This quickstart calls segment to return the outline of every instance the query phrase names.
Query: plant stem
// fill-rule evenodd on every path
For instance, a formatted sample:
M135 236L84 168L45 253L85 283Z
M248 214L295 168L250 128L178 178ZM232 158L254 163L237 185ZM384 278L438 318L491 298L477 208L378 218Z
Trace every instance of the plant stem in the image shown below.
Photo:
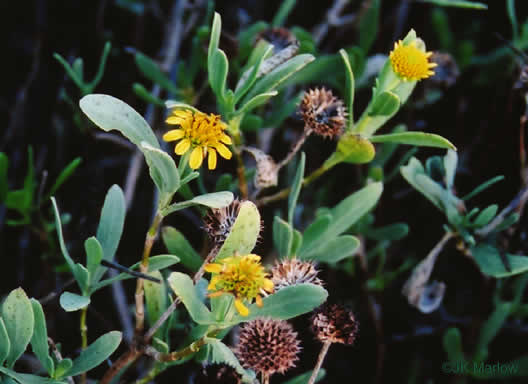
M263 197L256 202L256 206L261 206L286 198L289 194L291 189L292 188L288 187L272 195ZM330 165L326 165L324 164L321 166L304 179L302 185L307 186L333 167L333 166L337 164Z
M262 372L261 379L262 384L269 384L270 377L269 373L266 373Z
M174 311L181 301L178 297L174 301L167 309L159 318L154 325L153 324L144 337L144 342L149 343L152 338L157 331L169 317ZM194 285L203 276L204 272L205 265L211 262L215 258L219 251L221 247L215 246L211 250L207 256L199 269L195 274L193 278Z
M146 235L142 260L140 267L140 273L148 273L149 259L152 247L157 236L158 230L163 218L162 214L158 210ZM136 338L139 338L144 328L145 311L144 306L144 282L142 278L137 278L135 298L136 304L136 325L135 332Z
M277 171L290 162L295 155L299 150L303 144L313 131L310 129L305 129L302 134L299 138L297 142L292 146L292 148L285 158L277 165Z
M308 384L314 384L320 370L325 357L331 345L331 341L327 341L323 343L323 346L319 354L316 365L308 382Z
M87 332L88 330L86 322L87 312L88 306L85 307L81 309L80 320L81 345L81 349L84 350L86 349L88 344L87 339ZM86 372L81 375L80 382L81 384L85 384L87 379L87 375Z

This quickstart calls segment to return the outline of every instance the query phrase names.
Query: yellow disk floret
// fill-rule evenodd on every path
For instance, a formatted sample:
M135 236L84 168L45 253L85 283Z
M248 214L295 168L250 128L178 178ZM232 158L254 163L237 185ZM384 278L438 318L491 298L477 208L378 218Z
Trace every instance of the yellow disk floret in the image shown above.
M237 255L230 257L224 258L214 263L207 264L204 270L213 274L207 290L212 291L208 297L217 297L223 294L231 294L235 296L235 307L242 316L248 316L249 310L244 301L251 303L254 299L259 307L263 305L261 296L274 291L274 286L272 281L268 278L265 269L260 263L260 256L253 254L247 255Z
M416 41L411 42L409 45L403 45L403 43L400 39L395 45L389 56L393 70L397 74L405 80L415 80L413 81L424 79L434 75L434 71L432 69L438 64L428 61L433 52L424 52L416 47Z
M221 119L219 115L212 114L208 115L201 112L181 109L175 109L167 119L166 122L173 125L179 125L178 129L170 130L163 136L163 140L168 142L173 141L179 141L175 148L175 154L182 155L191 149L191 154L189 160L189 166L193 169L199 168L202 164L204 158L208 156L208 169L215 169L217 161L217 151L224 159L230 159L232 154L226 145L232 144L231 138L224 132L228 126Z

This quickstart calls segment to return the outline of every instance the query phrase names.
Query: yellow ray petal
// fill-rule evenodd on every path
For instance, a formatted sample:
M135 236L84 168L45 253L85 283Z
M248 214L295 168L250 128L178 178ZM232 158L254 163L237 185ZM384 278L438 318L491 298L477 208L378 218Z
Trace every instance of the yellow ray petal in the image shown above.
M228 148L223 144L219 142L219 143L216 144L215 147L221 156L226 159L231 159L232 155L232 154Z
M232 144L232 140L228 135L224 134L222 134L221 138L220 136L220 141L228 145L230 145Z
M274 291L274 282L273 284L272 280L265 278L263 284L263 289L270 293Z
M173 130L169 131L163 135L163 140L169 142L169 141L173 141L181 139L184 135L184 131L181 129L175 129L177 130Z
M217 160L216 150L212 148L208 148L208 167L211 171L212 170L216 168Z
M206 264L204 268L205 271L211 273L218 273L222 270L222 266L220 264L214 263L208 263L210 264Z
M236 308L240 315L244 316L248 316L249 314L249 309L243 304L242 300L237 298L234 303Z
M188 139L183 139L176 145L175 150L174 150L176 154L181 155L185 153L189 148L191 144L190 140Z
M226 292L220 291L216 291L218 292L214 292L207 295L209 298L213 298L218 297L224 294Z
M263 302L261 296L259 295L257 295L255 299L256 299L256 304L260 309L263 305Z
M180 117L174 116L170 116L165 120L167 124L179 125L183 123L186 120Z
M193 149L193 150L190 157L189 164L190 168L192 169L196 169L200 167L203 161L203 152L202 147L198 146Z

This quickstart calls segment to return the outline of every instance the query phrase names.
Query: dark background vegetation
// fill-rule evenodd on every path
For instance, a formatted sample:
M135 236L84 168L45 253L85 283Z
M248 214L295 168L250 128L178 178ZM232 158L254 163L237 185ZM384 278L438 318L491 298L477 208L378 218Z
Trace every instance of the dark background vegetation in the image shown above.
M64 89L76 103L80 94L52 55L55 51L68 59L83 57L87 79L93 77L105 41L111 41L113 46L103 79L95 91L113 95L129 103L142 114L147 107L131 90L135 81L145 82L126 48L132 47L156 59L163 58L159 55L172 0L146 1L149 9L139 16L117 6L110 0L85 1L77 0L25 0L0 2L2 49L2 83L0 95L0 150L9 156L9 184L12 189L22 186L27 164L28 145L34 149L37 180L46 169L51 181L69 161L78 156L82 157L82 165L56 195L61 211L71 214L71 221L64 230L73 259L83 258L83 240L94 234L106 191L114 183L123 186L131 154L130 150L95 137L95 129L80 130L73 120L73 109L60 97ZM389 125L404 122L411 128L441 134L457 146L461 165L457 177L457 186L461 196L492 176L503 174L505 180L479 196L473 203L480 207L496 202L503 208L520 189L519 138L519 120L524 108L522 94L512 88L519 72L517 61L512 54L501 60L487 65L471 65L464 68L458 80L439 101L424 108L404 108ZM433 277L447 283L447 291L442 308L430 315L424 315L409 306L399 291L407 275L400 277L377 296L382 307L386 351L384 369L380 374L383 382L406 382L415 368L418 384L433 376L436 382L450 382L454 378L441 373L441 363L446 359L441 337L448 326L457 325L471 333L475 322L486 318L490 311L489 292L481 288L479 272L450 245L437 264ZM50 241L35 226L9 227L4 220L13 214L0 205L0 296L21 285L31 297L41 298L62 288L71 276L61 268L63 261L58 249L50 249ZM410 225L410 235L392 246L389 253L389 268L395 268L408 258L421 259L441 237L444 218L432 205L399 177L386 186L382 199L375 212L378 225L402 221ZM359 282L343 271L323 269L322 276L333 299L352 303L361 323L359 339L354 347L333 346L325 363L327 382L372 382L376 376L376 336L361 295ZM489 11L446 9L455 39L471 39L476 55L484 55L503 45L494 32L511 39L511 30L503 1L489 1ZM385 0L383 4L379 33L370 54L389 52L395 39L401 38L412 26L426 42L430 51L439 45L437 32L431 26L430 16L433 6L421 3ZM120 264L130 265L139 259L144 237L152 213L153 185L144 171L138 182L135 197L126 219L124 234L117 255ZM249 21L271 20L281 1L218 1L215 8L222 16L228 56L236 50L235 38L241 26L241 14ZM307 206L314 203L319 192L326 189L325 205L331 206L358 188L361 167L341 165L301 193L301 202ZM51 336L73 355L79 343L77 314L66 314L54 299L44 306ZM108 288L95 296L88 317L90 340L105 331L122 327ZM506 326L492 346L491 360L508 361L526 351L528 336L526 327ZM329 7L330 1L300 1L287 20L287 26L299 25L308 30L318 23ZM304 349L299 367L293 373L303 372L313 367L319 347L307 331L308 319L300 318L293 323L303 336ZM196 225L197 216L179 214L166 222L183 231L199 250L203 243L203 232ZM357 43L357 32L351 28L331 31L319 48L324 53ZM308 170L318 167L335 144L312 137L305 147ZM265 255L271 252L271 226L274 210L285 206L283 202L269 207L263 212L265 232L256 252ZM183 380L198 369L192 364L171 369L158 378L159 382ZM356 115L369 102L370 90L366 88L356 94ZM280 157L288 150L290 143L276 140L272 155ZM522 0L517 2L519 20L523 21L528 14ZM421 149L416 157L423 159L443 151ZM179 60L185 60L190 43L182 40ZM293 130L303 127L293 115L286 123ZM214 109L211 95L202 99L204 110ZM216 174L207 172L206 186L213 187ZM163 130L162 111L158 110L157 129ZM234 171L234 164L223 162L222 171ZM132 282L124 286L132 303ZM43 215L51 219L49 204L44 204ZM411 101L419 101L421 83ZM517 249L527 249L520 236ZM154 252L163 252L163 245L158 243ZM352 1L351 10L356 9L358 1ZM404 13L400 12L403 3L408 3Z

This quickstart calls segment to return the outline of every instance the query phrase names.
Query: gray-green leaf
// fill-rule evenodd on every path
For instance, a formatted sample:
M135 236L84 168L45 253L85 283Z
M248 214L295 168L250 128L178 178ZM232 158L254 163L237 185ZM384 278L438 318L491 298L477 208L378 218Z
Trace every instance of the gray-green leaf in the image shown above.
M48 338L46 322L43 310L41 305L36 299L31 299L34 317L34 330L31 342L33 352L39 360L50 376L53 376L54 370L54 363L49 354Z
M327 300L328 292L320 286L312 284L300 284L293 286L289 286L281 289L277 292L263 299L263 303L262 307L258 307L255 303L249 306L249 314L246 318L237 313L233 320L234 324L253 320L258 317L270 317L276 319L281 319L286 320L303 314L309 312Z
M22 288L12 290L2 305L2 316L4 323L10 342L10 346L9 353L6 359L6 367L11 368L24 351L32 338L34 327L34 317L31 302Z
M65 311L70 312L77 311L84 308L88 306L91 302L90 297L82 296L66 291L61 294L59 301L60 305Z
M172 272L168 278L168 282L175 294L179 297L194 321L199 324L211 324L215 322L211 313L202 301L201 301L197 291L190 277L184 273L176 272Z
M117 331L112 331L100 337L97 340L82 351L78 358L75 359L71 368L66 374L68 376L75 376L88 371L94 368L106 360L117 348L121 342L122 338L122 333Z

